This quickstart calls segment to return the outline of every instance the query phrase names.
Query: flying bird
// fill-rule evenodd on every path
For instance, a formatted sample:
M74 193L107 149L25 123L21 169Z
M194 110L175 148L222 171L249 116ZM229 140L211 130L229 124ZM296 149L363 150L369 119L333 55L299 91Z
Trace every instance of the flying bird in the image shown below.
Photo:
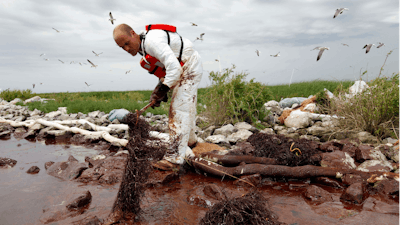
M217 60L216 58L215 61L219 62L218 58Z
M82 63L80 62L79 63L82 67Z
M198 26L198 25L192 22L190 22L192 26Z
M363 49L366 48L366 54L369 52L372 46L375 46L375 44L366 44L363 48Z
M322 53L325 51L323 50L329 50L329 47L317 47L312 50L320 50L318 54L317 61L320 61L318 60L322 57Z
M345 9L346 10L350 10L347 8L340 8L336 9L336 11L333 17L334 18L336 18L338 15L343 13Z
M199 40L203 41L203 37L205 34L206 33L202 33L201 32L200 37L195 37L197 38L193 41Z
M85 83L89 88L92 84L89 85L86 81Z
M110 20L113 25L115 23L113 21L117 19L114 19L111 12L109 14L110 19L108 20Z
M49 61L49 59L48 58L44 58L45 61Z
M74 63L75 65L75 62L73 61L71 61L70 64Z
M349 48L349 45L344 43L340 43L344 46L348 46Z
M64 64L64 62L62 60L58 59L58 60Z
M40 54L40 57L44 55L45 55L45 53L41 53L43 54Z
M63 32L61 31L60 31L54 28L51 29L53 29L58 33Z
M378 42L378 44L377 48L383 47L385 44L380 42Z
M279 53L281 52L278 52L278 53L274 55L270 55L270 56L275 57L279 57L280 56Z
M260 55L260 51L256 49L256 51L255 51L258 57Z
M98 57L100 57L98 56L104 52L98 53L98 54L93 51L92 52Z
M33 88L35 88L35 84L31 84L33 85Z
M127 70L125 74L127 74L131 72L131 70L128 70L128 72Z
M87 60L92 66L90 67L95 67L96 69L97 65L93 64L88 58Z

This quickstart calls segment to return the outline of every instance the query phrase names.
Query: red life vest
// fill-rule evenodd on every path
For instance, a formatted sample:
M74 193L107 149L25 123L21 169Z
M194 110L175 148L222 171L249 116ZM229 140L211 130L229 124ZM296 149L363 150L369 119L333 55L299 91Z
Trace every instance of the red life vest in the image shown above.
M166 70L164 65L156 58L146 53L144 47L145 36L142 36L142 46L144 54L140 61L140 65L145 69L149 71L150 74L153 74L159 78L165 77L166 73ZM149 30L153 30L157 29L164 30L167 34L168 40L168 44L170 44L170 41L169 32L176 32L176 27L174 26L163 24L149 24L151 25L146 25L147 34ZM179 61L181 66L185 65L184 64L181 60L182 53L183 49L183 43L182 38L180 35L181 41L181 45L180 54L178 58L178 62Z

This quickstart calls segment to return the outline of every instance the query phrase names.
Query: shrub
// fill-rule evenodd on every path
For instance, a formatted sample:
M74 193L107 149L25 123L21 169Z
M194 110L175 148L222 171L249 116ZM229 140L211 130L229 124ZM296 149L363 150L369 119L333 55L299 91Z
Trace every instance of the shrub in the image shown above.
M345 89L339 89L336 91L339 97L330 101L330 112L344 118L339 120L341 127L348 130L361 130L369 132L373 135L381 139L390 136L397 137L399 122L399 74L396 74L388 78L386 77L378 78L368 83L369 88L351 98L346 98L342 96L346 93Z
M252 79L248 82L244 80L248 74L244 73L233 73L235 68L234 64L231 68L226 68L224 73L214 72L212 71L209 75L211 82L211 86L207 89L202 97L203 101L202 102L206 105L206 109L198 109L204 111L200 114L208 118L209 123L218 126L230 123L234 123L240 121L245 121L251 123L255 123L258 119L265 116L261 109L266 100L270 98L271 94L268 88L260 83L256 82Z
M1 98L7 101L11 101L15 99L16 98L20 98L21 100L25 100L30 98L34 96L34 95L30 89L22 90L13 90L7 89L5 90L0 92L0 98Z

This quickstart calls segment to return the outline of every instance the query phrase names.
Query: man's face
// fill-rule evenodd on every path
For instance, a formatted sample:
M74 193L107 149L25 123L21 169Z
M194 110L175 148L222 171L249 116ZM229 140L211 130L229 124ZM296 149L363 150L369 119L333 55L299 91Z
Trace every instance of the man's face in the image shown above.
M133 33L134 34L126 35L125 34L118 36L115 40L115 41L119 47L123 48L124 50L133 56L135 56L139 50L140 46L140 40L139 36Z

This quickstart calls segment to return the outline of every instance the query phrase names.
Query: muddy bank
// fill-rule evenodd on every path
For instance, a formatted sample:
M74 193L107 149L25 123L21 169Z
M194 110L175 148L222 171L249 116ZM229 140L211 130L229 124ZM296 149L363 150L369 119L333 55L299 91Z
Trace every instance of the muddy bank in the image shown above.
M95 224L104 220L111 211L115 199L118 191L127 154L120 150L95 150L56 141L39 142L35 140L16 139L12 136L7 140L0 140L1 155L18 161L14 167L0 170L1 187L0 191L2 202L8 202L0 207L2 224L45 224L84 224ZM295 179L271 178L254 175L241 177L256 184L261 194L266 200L266 204L280 223L291 224L398 224L399 217L398 186L396 191L393 185L367 185L365 191L366 195L361 204L355 204L343 200L342 196L346 189L351 185L346 179L342 181L328 178L310 179ZM226 177L222 178L207 175L200 171L196 171L186 166L184 171L168 171L153 170L146 185L145 196L141 201L142 213L134 224L198 224L210 208L222 200L230 198L240 197L251 191L252 187L246 183ZM45 163L51 161L55 163L74 161L69 155L73 155L78 162L88 166L79 176L70 180L55 177L47 174ZM66 206L87 191L91 193L91 201L79 213L68 211ZM27 175L26 171L33 165L40 167L40 173ZM116 179L110 179L111 174L115 175ZM82 179L86 176L91 179Z

